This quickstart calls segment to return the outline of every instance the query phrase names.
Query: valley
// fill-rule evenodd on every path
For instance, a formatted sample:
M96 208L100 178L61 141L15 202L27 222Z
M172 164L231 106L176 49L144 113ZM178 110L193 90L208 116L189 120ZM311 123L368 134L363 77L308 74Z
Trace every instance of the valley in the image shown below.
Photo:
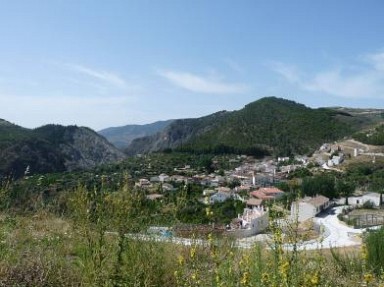
M294 102L273 98L264 98L236 112L220 112L203 118L171 121L149 136L133 139L126 149L120 150L94 131L84 127L47 125L32 131L2 120L0 143L2 147L1 208L2 247L6 255L1 263L9 275L0 276L1 282L31 282L32 286L42 284L65 285L69 276L76 287L91 284L106 285L114 273L139 275L128 267L151 259L160 269L146 278L166 285L167 272L161 267L173 270L177 276L172 277L170 286L177 285L180 278L188 278L190 270L208 265L214 270L240 264L252 255L260 265L260 251L273 264L280 265L281 261L273 261L273 256L287 260L294 255L297 264L304 268L306 257L325 249L329 249L332 255L323 256L315 268L325 268L325 262L331 266L339 266L350 260L342 254L345 247L363 248L374 234L366 228L378 228L379 221L371 219L375 211L381 211L384 180L384 166L383 147L366 142L361 135L375 134L379 139L383 122L382 111L368 112L336 108L313 110ZM34 250L32 254L44 252L44 266L25 256L31 263L21 261L22 272L14 268L11 262L23 256L29 247ZM42 278L36 275L45 269L60 276ZM210 286L209 272L199 269L206 286ZM356 227L355 212L365 225L364 229ZM337 282L338 274L329 278L330 282ZM267 269L257 267L259 271L270 274ZM12 238L28 243L13 243ZM246 270L241 267L238 274L245 274ZM353 277L357 272L353 269L348 274ZM144 257L137 259L138 249ZM216 256L221 256L223 261L216 262ZM51 252L56 252L60 256L53 258ZM125 270L117 271L116 263ZM132 146L140 147L134 154ZM372 243L369 248L375 248L378 243ZM216 248L228 244L227 249ZM158 264L167 259L167 265ZM142 269L155 267L150 264ZM36 277L27 277L30 272ZM307 121L313 115L315 120ZM140 134L135 126L135 134Z

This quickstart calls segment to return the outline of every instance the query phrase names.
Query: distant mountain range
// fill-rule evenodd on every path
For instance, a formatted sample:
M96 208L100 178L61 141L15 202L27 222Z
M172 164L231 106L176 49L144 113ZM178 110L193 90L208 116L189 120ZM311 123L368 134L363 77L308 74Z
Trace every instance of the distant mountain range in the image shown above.
M278 155L304 154L310 153L322 143L334 141L353 134L358 131L376 124L383 120L383 110L366 109L328 108L313 109L286 99L268 97L248 104L243 109L231 112L223 111L204 117L193 119L180 119L172 122L162 130L152 135L135 139L124 151L129 154L145 153L159 151L175 150L199 153L242 153L262 156L267 154Z
M129 146L132 141L137 138L148 136L152 135L162 130L174 121L172 120L168 120L164 121L158 121L150 124L140 125L127 125L119 127L114 127L106 128L97 132L102 135L118 148L123 149Z
M355 136L367 141L383 142L383 130L384 110L376 109L352 109L340 107L313 109L286 99L268 97L252 102L239 111L221 111L201 118L162 121L146 125L130 125L102 130L98 133L86 127L51 125L47 125L34 129L24 128L0 119L0 175L24 176L25 172L29 174L77 170L91 168L101 164L111 163L122 160L128 155L161 151L180 151L196 153L238 153L258 156L275 155L309 154L325 142L330 142L347 137Z
M70 126L66 127L58 125L48 125L35 129L27 129L10 123L0 119L0 174L15 177L19 177L27 173L31 174L40 173L64 171L70 171L95 167L97 165L119 161L125 158L125 154L116 148L103 137L90 129L85 127Z

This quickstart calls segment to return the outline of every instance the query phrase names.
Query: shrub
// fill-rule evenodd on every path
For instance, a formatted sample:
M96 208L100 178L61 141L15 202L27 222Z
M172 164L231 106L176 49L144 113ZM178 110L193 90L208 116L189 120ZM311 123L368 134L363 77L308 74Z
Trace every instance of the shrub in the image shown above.
M372 201L368 200L369 201L364 202L362 206L363 209L374 209L374 203Z
M378 274L383 270L384 266L384 229L382 226L382 228L376 231L369 231L365 239L366 246L367 250L367 261L368 265L372 268L375 273Z

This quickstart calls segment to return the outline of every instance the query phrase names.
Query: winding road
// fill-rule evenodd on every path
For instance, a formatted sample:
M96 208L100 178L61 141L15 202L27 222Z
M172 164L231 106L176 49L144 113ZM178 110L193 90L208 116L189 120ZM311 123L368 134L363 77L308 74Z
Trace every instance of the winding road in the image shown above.
M315 223L321 226L322 234L319 238L312 240L299 243L295 246L299 250L313 250L327 248L338 248L343 247L358 246L362 244L361 236L367 229L355 229L346 225L338 219L337 215L341 213L344 206L338 206L340 207L335 207L329 210L329 213L322 217L318 217L314 218ZM240 239L238 241L238 246L244 248L251 248L255 242L261 242L267 240L271 240L265 237L267 236L256 235L256 236ZM294 248L292 244L286 244L285 249L289 250Z
M345 206L338 206L340 207L335 207L329 210L329 213L322 217L318 217L314 218L315 223L321 226L322 234L319 238L312 240L303 242L296 244L295 248L298 250L312 250L328 248L335 248L357 246L362 244L361 236L367 229L355 229L346 225L338 219L337 215L340 214ZM158 235L129 235L135 238L139 238L142 240L152 240L164 242L170 242L189 246L197 244L198 245L207 245L209 244L207 240L182 238L178 237L166 237ZM235 245L241 248L252 248L256 242L271 242L270 236L265 234L261 234L245 238L237 239ZM291 244L287 244L283 246L287 250L291 250L295 247Z

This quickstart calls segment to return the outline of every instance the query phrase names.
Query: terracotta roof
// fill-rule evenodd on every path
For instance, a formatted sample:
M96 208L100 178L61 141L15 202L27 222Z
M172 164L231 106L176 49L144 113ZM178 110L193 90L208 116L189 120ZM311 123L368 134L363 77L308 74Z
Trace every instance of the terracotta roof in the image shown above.
M262 200L271 199L275 198L271 195L267 195L261 191L259 190L254 191L250 192L251 195L259 199L264 199Z
M263 193L267 195L280 193L284 193L283 191L275 187L263 187L259 189L257 190L259 190L263 192Z
M279 189L275 187L262 187L264 188L259 188L259 189L250 193L251 195L260 199L273 199L278 195L284 193L284 192Z
M260 206L262 204L262 200L260 199L255 198L251 198L247 200L246 203L247 205L254 206Z

